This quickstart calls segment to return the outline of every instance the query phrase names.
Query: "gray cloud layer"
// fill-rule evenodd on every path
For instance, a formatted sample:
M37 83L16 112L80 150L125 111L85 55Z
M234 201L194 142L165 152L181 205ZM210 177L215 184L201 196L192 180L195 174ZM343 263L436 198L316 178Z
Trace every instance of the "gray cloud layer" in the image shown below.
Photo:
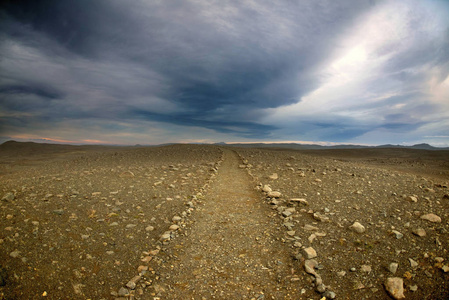
M154 131L144 135L148 128L163 128L169 141L184 137L213 139L298 139L347 141L371 132L374 128L415 130L425 124L425 120L411 121L409 116L416 110L384 111L385 119L381 124L361 123L360 119L336 114L326 111L309 115L307 108L290 115L277 110L297 104L325 84L328 75L321 73L346 47L342 41L361 21L364 16L384 5L384 1L276 1L218 1L66 1L12 1L1 9L0 62L0 100L2 134L23 135L27 133L52 135L51 127L80 126L80 132L89 132L87 139L107 139L112 142L129 142L113 136L133 134L138 138L154 138ZM424 44L419 40L429 32L419 32L423 17L412 8L405 22L417 29L414 37L406 36L401 39L410 44L409 51L393 56L382 67L383 76L366 80L364 90L378 96L394 90L396 94L382 103L410 102L423 109L421 90L410 93L409 87L418 85L429 78L415 70L424 65L433 64L439 68L440 83L448 77L448 27L435 28L436 36L428 38ZM350 109L359 110L379 109L379 105L367 99L352 105ZM393 42L374 49L378 58L402 46ZM162 131L156 142L162 142L165 136ZM348 100L336 97L335 102ZM187 128L197 128L196 134Z

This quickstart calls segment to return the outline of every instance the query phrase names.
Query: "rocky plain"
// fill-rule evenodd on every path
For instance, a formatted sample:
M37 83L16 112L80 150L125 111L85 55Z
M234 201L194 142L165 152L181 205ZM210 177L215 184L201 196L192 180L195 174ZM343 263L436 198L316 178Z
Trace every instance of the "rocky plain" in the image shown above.
M6 142L0 146L0 299L449 299L449 151L438 150L386 149L304 150L241 148L219 145L175 145L148 147L75 146Z

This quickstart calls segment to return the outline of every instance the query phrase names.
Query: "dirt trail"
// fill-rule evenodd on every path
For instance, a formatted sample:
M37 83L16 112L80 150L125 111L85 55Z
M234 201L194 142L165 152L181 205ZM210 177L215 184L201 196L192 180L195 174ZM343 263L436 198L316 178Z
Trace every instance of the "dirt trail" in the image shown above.
M187 236L179 236L163 249L159 255L160 259L153 262L153 267L160 278L154 283L155 291L147 296L149 300L158 295L163 299L292 299L300 294L301 288L298 265L294 263L286 245L281 242L282 233L279 229L278 219L271 217L275 214L261 200L261 196L254 188L254 184L245 169L239 169L239 158L236 153L225 149L224 160L214 181L209 188L203 200L203 205L193 214L193 223L188 230Z

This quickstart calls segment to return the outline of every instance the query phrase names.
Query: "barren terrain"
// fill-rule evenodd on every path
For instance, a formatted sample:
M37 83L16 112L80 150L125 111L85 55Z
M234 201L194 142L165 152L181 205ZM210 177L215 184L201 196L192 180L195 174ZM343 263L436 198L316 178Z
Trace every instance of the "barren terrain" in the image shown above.
M400 291L388 291L389 277L400 283L406 299L447 299L449 295L449 190L449 152L401 149L325 150L304 151L240 148L209 145L175 145L159 147L107 147L43 145L8 142L0 146L0 299L323 299L387 299L400 296Z

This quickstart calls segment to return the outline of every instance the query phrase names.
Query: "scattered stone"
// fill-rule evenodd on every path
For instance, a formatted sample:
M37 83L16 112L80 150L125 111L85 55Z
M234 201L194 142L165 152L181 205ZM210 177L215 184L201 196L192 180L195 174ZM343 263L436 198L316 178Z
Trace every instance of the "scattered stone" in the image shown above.
M398 263L392 262L394 263L390 263L389 267L389 271L393 274L395 274L398 268Z
M161 241L165 241L170 240L171 236L170 237L170 233L163 233L165 234L161 235L160 239Z
M126 228L129 229L133 228L137 226L136 224L128 224L127 223Z
M155 228L152 226L150 225L146 227L145 230L148 231L153 231Z
M118 292L118 296L120 297L124 297L128 295L129 293L128 289L124 288L126 287L121 287Z
M120 177L125 178L130 178L135 177L134 173L130 171L124 171L126 172L122 172L120 175Z
M172 219L173 222L178 222L182 220L182 218L178 216L174 216Z
M417 268L419 264L417 263L419 262L417 262L411 258L409 258L409 260L410 264L413 269Z
M349 228L355 232L360 233L366 232L365 231L365 227L361 224L358 222L354 222Z
M141 279L141 276L136 276L132 278L126 285L129 289L134 290L136 287L137 282Z
M412 202L415 202L415 204L418 200L416 196L408 196L407 199L408 200Z
M273 174L269 176L269 179L274 180L278 179L278 174L277 173L273 173Z
M280 192L276 191L270 191L272 192L268 192L268 197L273 198L280 198L282 194Z
M409 287L410 291L415 292L418 290L418 286L416 285L412 285Z
M152 260L152 256L145 256L145 257L141 259L142 262L147 263L151 261Z
M426 236L426 232L425 230L421 228L418 228L414 230L413 229L412 233L420 237L422 237Z
M298 203L299 203L306 206L308 205L308 201L302 198L293 198L289 200L291 201L289 202Z
M20 251L16 250L15 250L10 253L10 257L15 258L19 257L20 253Z
M369 265L362 265L361 268L361 272L370 273L372 270L371 266Z
M432 213L428 214L426 214L421 216L421 219L436 223L441 223L441 218L438 216Z
M341 277L344 277L346 275L346 271L340 271L336 273L338 274L337 275Z
M294 246L295 247L299 248L302 247L302 243L298 242L300 241L295 241Z
M307 224L305 225L304 226L304 230L311 231L315 231L319 230L319 228L315 226Z
M53 213L57 215L61 215L64 214L64 210L62 209L55 209L57 210L53 210Z
M326 290L326 288L324 284L322 283L321 283L317 285L316 288L317 292L322 293L324 293Z
M321 222L328 222L329 220L329 218L327 216L323 215L322 215L319 213L314 213L313 216L314 219Z
M118 226L119 225L118 222L113 222L108 225L110 226Z
M263 192L268 193L272 191L272 190L268 185L264 185L262 189Z
M179 228L179 226L174 224L170 226L169 229L169 230L174 231L178 230Z
M444 273L448 273L449 271L449 266L448 265L444 265L441 269Z
M392 230L392 233L395 234L396 238L396 239L400 239L403 238L403 234L400 232L396 230Z
M294 236L296 232L293 230L289 231L287 231L287 234L290 236Z
M311 259L317 257L317 254L314 248L310 247L303 249L303 254L306 258L307 259Z
M318 262L317 261L313 259L308 259L310 260L306 260L304 265L305 269L306 272L315 276L317 273L316 274L315 268L318 264Z
M291 211L285 210L282 212L282 215L285 217L290 217L288 216L292 215Z
M401 299L405 298L404 293L403 283L403 279L398 277L391 277L387 279L385 283L385 288L390 295L395 299Z
M9 202L14 200L15 198L15 197L14 193L10 192L6 193L2 198L1 201Z
M327 291L324 293L324 297L327 299L335 299L336 297L336 293L332 291Z

